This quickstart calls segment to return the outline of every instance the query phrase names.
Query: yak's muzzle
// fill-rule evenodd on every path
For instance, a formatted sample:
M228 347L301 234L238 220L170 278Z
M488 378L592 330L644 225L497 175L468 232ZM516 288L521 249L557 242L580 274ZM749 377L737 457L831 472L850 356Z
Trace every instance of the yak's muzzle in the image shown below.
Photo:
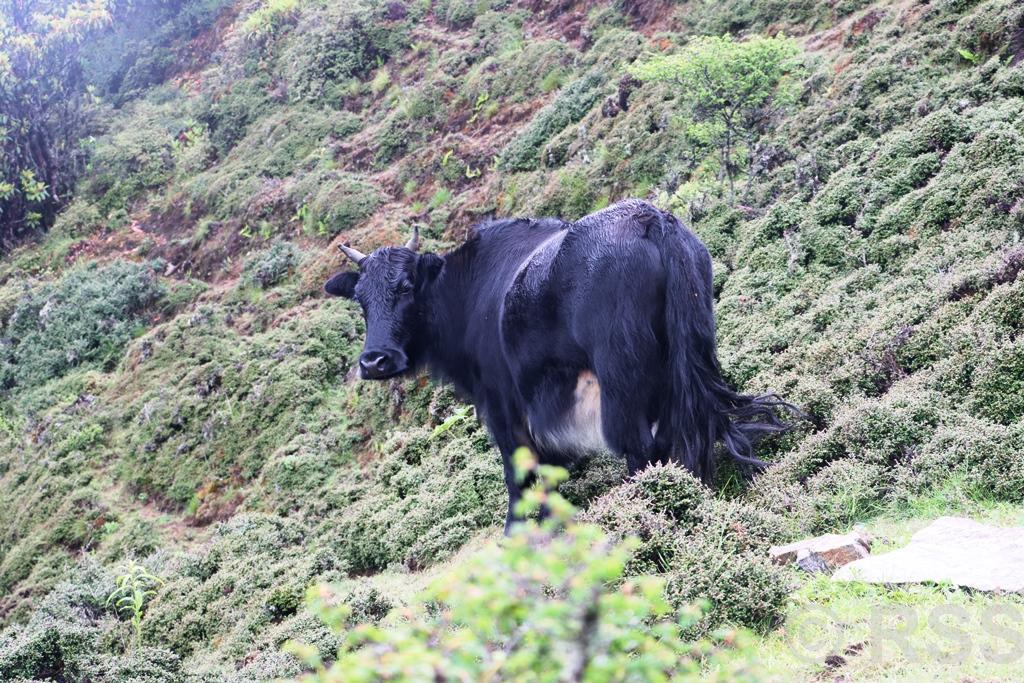
M392 377L401 373L408 369L408 360L405 354L400 351L381 349L367 350L362 353L359 360L360 374L363 379L384 379Z

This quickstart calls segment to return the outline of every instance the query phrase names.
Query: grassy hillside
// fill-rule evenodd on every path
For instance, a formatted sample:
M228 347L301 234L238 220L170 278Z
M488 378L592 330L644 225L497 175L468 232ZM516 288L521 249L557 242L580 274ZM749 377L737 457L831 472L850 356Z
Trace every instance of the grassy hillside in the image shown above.
M739 389L777 391L807 411L811 420L761 450L776 465L748 485L724 467L712 492L672 472L664 485L622 481L622 464L598 459L577 471L561 492L614 537L639 535L641 543L626 573L662 575L674 606L709 600L696 634L723 624L754 628L764 660L780 679L831 672L821 657L795 663L780 651L784 620L809 602L851 600L766 563L769 544L865 522L883 528L945 511L1014 510L1024 502L1024 8L1013 0L783 2L443 0L406 2L185 0L117 22L83 47L90 90L87 163L54 226L5 254L0 264L0 678L29 680L250 681L297 675L302 667L280 644L295 637L332 656L339 638L302 603L308 586L331 582L359 621L376 621L498 535L505 495L500 460L473 417L448 390L421 378L377 384L352 378L363 326L357 306L320 295L326 275L345 267L334 245L345 240L364 250L403 240L417 223L431 251L457 246L477 220L518 214L578 217L625 197L643 196L680 215L707 244L714 258L720 354L726 375ZM639 65L727 32L740 41L764 35L794 41L780 96L723 160L715 124L690 88L644 77ZM131 560L162 580L146 603L137 638L125 615L105 603ZM866 679L916 675L904 661L859 670ZM1006 671L964 664L956 675L1004 676Z

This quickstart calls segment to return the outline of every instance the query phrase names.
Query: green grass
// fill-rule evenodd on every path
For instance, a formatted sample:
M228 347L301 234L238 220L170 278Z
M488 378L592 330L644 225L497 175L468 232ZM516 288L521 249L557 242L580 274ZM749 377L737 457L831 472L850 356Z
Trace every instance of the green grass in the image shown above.
M756 657L762 662L769 681L819 680L826 676L845 676L858 681L957 681L973 679L1010 681L1018 679L1024 648L1020 634L1021 620L1024 615L1024 597L981 594L946 586L911 586L898 588L861 584L834 583L828 578L809 579L793 596L785 627L759 640ZM839 654L845 662L830 659Z
M1024 506L982 495L960 481L952 480L931 494L914 498L904 504L889 507L880 515L866 525L876 537L876 546L872 552L886 551L904 546L913 534L938 517L947 516L964 516L982 523L998 526L1024 526Z

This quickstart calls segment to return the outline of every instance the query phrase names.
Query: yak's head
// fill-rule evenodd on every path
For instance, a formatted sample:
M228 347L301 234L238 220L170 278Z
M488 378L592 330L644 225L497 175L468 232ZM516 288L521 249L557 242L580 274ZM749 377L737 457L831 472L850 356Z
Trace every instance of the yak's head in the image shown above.
M439 273L444 262L442 258L434 254L416 254L419 244L418 230L414 229L413 237L403 247L384 247L366 255L345 245L339 247L358 267L358 271L345 271L332 276L324 286L328 294L355 299L362 307L366 324L366 339L359 363L362 379L385 379L399 375L411 369L414 365L420 325L426 287Z

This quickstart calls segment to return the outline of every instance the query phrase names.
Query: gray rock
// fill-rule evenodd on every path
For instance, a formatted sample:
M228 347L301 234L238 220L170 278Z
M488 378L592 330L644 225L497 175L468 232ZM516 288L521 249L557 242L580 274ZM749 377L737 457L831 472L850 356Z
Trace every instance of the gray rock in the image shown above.
M805 548L799 551L796 558L796 563L799 568L809 573L828 573L832 569L822 556Z
M909 544L903 548L889 553L867 557L846 565L833 576L833 580L878 583L894 583L944 582L985 591L1024 592L1024 527L1001 528L983 524L964 518L942 517L913 535Z
M768 551L774 564L787 564L795 562L801 569L812 573L829 572L849 563L869 555L870 541L868 537L857 530L844 534L829 534L803 540L783 546L774 546Z

